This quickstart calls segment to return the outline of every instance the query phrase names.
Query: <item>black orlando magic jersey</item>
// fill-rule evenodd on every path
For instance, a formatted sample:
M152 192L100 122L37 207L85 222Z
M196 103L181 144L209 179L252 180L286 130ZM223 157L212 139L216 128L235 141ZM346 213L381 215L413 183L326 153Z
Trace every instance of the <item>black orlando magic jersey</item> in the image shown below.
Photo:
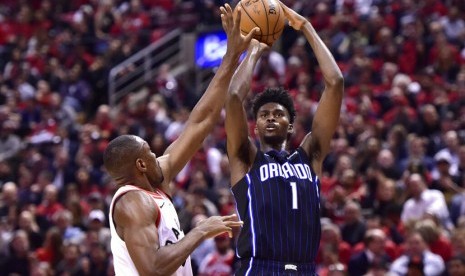
M320 222L319 181L309 164L309 159L303 148L298 148L294 153L287 157L282 158L258 151L252 168L249 173L232 188L236 200L238 214L244 223L239 236L237 246L237 256L242 259L253 259L295 263L314 263L316 258L320 240L321 229Z

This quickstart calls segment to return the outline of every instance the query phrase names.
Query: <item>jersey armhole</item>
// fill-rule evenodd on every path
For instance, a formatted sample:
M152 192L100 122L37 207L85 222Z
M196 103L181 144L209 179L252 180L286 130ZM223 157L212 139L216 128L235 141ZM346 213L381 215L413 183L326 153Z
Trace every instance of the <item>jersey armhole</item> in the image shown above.
M110 211L112 216L111 219L116 232L116 225L113 215L114 217L114 211L116 203L120 200L122 196L123 196L129 192L134 191L144 191L140 189L132 189L123 192L118 195L114 200ZM154 203L158 211L158 214L155 224L158 229L161 219L161 214L162 216L161 210L156 202L154 200ZM150 194L147 195L151 196Z
M304 160L310 165L311 159L310 157L302 146L300 146L295 150L297 151L304 156L306 156L304 157L308 160Z
M121 198L123 196L129 192L133 191L137 191L135 190L126 190L128 191L121 192L117 197L113 199L113 203L112 203L110 212L111 216L111 220L113 224L113 226L117 234L116 228L117 230L117 226L114 219L114 211L116 204ZM124 241L120 236L119 238ZM119 237L119 234L118 235Z

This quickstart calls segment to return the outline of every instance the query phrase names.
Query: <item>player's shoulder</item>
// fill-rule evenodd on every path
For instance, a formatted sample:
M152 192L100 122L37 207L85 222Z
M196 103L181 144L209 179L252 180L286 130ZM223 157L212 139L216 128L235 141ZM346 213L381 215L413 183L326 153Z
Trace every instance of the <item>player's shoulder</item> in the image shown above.
M126 236L124 235L131 233L135 233L147 227L158 227L158 223L160 214L153 199L142 190L131 190L123 195L115 204L113 207L113 212L111 213L115 227L119 237L124 241Z
M134 189L127 192L121 195L119 199L114 203L114 208L113 215L118 222L127 223L137 222L139 220L144 220L149 217L152 217L157 214L158 210L155 206L153 199L146 192L142 190L138 190Z

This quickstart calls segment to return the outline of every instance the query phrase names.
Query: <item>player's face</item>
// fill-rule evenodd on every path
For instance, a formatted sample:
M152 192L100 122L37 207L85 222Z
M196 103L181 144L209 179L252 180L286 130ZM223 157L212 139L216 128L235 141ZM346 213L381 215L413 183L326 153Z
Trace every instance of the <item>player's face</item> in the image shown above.
M278 103L267 103L259 108L257 113L256 126L256 133L259 137L261 142L262 141L268 144L273 144L282 143L286 141L290 133L292 133L292 126L289 120L290 116L286 108Z

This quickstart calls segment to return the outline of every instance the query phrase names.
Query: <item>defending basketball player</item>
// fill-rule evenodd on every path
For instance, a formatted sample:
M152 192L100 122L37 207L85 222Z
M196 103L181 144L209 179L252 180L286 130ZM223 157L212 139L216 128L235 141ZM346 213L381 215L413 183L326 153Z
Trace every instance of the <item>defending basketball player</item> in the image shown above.
M231 233L232 228L243 224L235 216L211 217L202 222L185 236L180 226L176 211L171 201L169 185L172 180L199 148L205 138L213 128L224 104L227 89L234 71L237 67L241 53L246 50L255 31L246 36L241 35L239 28L240 12L238 18L233 20L232 9L227 5L221 8L222 23L228 37L227 51L217 72L205 93L193 109L183 132L177 140L172 143L161 157L157 158L144 140L137 136L127 135L120 136L111 141L104 153L104 166L119 188L113 198L110 208L111 247L116 275L130 276L135 275L192 275L190 253L204 240L226 232Z
M339 118L343 93L343 77L333 57L312 26L306 19L281 3L284 12L291 26L304 34L315 54L323 74L325 87L315 114L311 132L307 134L297 149L288 155L288 138L292 135L295 110L291 97L284 89L268 88L257 96L253 103L253 112L256 117L255 131L260 143L260 148L256 147L248 132L246 112L243 105L250 87L252 72L259 57L249 54L236 71L231 83L226 104L226 116L227 150L230 162L232 190L236 200L239 217L244 221L237 243L237 251L241 266L235 275L316 275L315 262L320 240L320 223L319 178L322 172L322 163L330 149L330 142L337 126Z

